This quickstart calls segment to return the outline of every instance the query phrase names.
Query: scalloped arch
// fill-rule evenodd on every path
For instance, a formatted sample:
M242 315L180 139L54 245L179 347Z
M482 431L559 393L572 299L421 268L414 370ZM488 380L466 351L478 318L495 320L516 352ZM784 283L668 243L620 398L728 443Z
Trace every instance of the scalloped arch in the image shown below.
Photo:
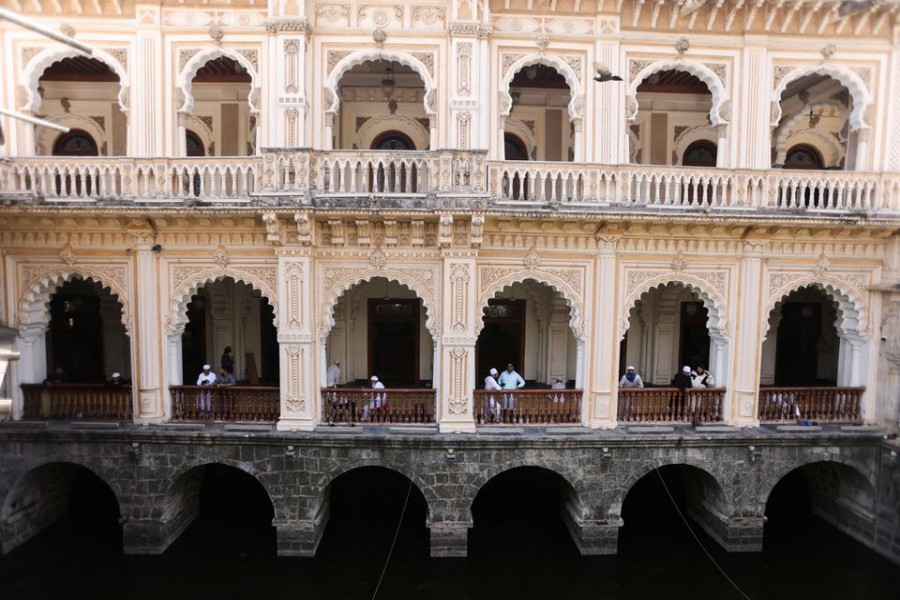
M722 117L721 110L728 98L724 85L716 74L708 67L700 63L689 60L679 59L681 60L663 60L657 61L647 66L635 75L629 86L626 100L631 99L636 108L638 105L636 96L638 87L643 80L653 74L668 70L674 70L686 72L694 75L706 84L712 95L712 103L709 113L710 121L712 126L727 124L727 120ZM635 120L639 109L630 116L630 120Z
M583 318L583 302L580 293L573 289L561 278L540 270L536 270L525 274L520 271L510 273L493 282L490 287L479 294L478 307L486 307L489 300L506 288L516 283L524 283L530 280L547 286L562 296L570 310L569 326L575 339L585 342L585 336ZM484 320L477 317L474 333L476 337L480 334L484 326Z
M790 82L812 74L825 74L835 79L847 87L853 99L853 107L849 117L851 132L870 127L865 121L865 112L867 107L872 101L870 93L859 75L847 68L822 64L795 69L783 77L773 92L772 103L771 127L777 127L782 117L782 112L780 104L782 94Z
M805 287L812 287L823 291L838 305L837 312L838 317L836 326L843 336L852 336L865 337L868 329L867 318L867 311L864 303L845 290L845 283L835 278L811 275L804 277L800 277L783 286L768 296L765 315L770 315L793 292ZM767 338L770 328L770 318L761 319L762 339Z
M42 274L39 279L31 283L29 288L24 290L20 299L18 309L18 328L21 334L37 325L45 326L49 324L49 303L52 295L58 287L75 278L80 278L93 281L100 284L102 288L116 298L122 309L122 322L126 335L131 336L132 324L131 306L127 294L116 282L110 280L100 271L89 267L76 265L70 268L62 268Z
M209 61L224 57L234 60L244 67L251 79L248 101L249 108L251 113L258 113L259 109L254 101L254 97L260 88L260 81L256 71L248 59L238 52L227 48L213 47L198 51L185 65L181 72L177 75L176 85L183 93L184 101L181 107L174 107L179 112L188 113L192 112L195 102L192 91L192 82L198 71Z
M33 57L28 63L23 71L22 78L22 85L26 93L26 101L21 110L38 112L42 103L42 99L38 91L40 78L46 69L54 63L67 58L85 56L82 52L66 46L53 46L44 49ZM129 107L129 79L126 71L118 61L105 51L96 49L91 56L108 65L119 78L120 90L118 96L118 102L121 110L127 114Z
M345 276L336 282L329 297L324 298L322 305L322 313L319 320L319 337L324 340L334 327L334 307L337 303L339 298L352 287L370 282L374 277L380 277L397 283L416 293L422 300L426 313L426 328L434 341L438 340L439 334L437 320L434 316L438 314L438 305L433 294L419 286L401 270L385 269L377 273L368 272L364 274L355 272Z
M376 136L390 130L398 130L412 138L417 150L427 149L429 145L429 133L420 123L409 117L388 114L377 116L366 121L364 125L357 131L357 146L362 149L369 149Z
M432 103L436 89L435 84L425 65L418 59L405 52L379 49L372 49L353 52L339 61L328 76L325 86L332 93L332 104L325 107L325 112L336 114L340 108L339 84L344 74L351 69L368 61L386 60L399 63L409 67L419 75L423 82L425 90L423 101L425 113L430 117L434 117L436 113Z
M538 64L551 67L564 77L569 88L570 100L567 107L570 120L575 121L583 118L583 91L580 78L562 58L551 54L534 54L519 59L509 67L499 85L499 90L503 101L500 105L507 107L500 112L500 117L508 117L512 109L512 98L510 94L510 86L516 73L526 67Z
M260 293L274 309L274 313L278 315L278 305L276 292L260 279L248 273L234 269L213 267L205 271L194 274L183 282L172 294L171 313L167 322L167 330L170 335L182 333L188 321L187 314L187 306L200 288L209 283L222 280L229 277L236 282L247 284ZM274 323L277 330L277 318Z
M652 289L664 287L671 284L676 285L681 285L696 293L703 302L708 311L707 328L724 339L729 339L729 325L727 320L725 307L726 303L724 298L716 291L707 291L708 282L697 277L683 273L678 275L672 274L659 275L644 281L627 296L623 305L624 311L619 324L618 339L622 339L628 330L628 324L631 311L638 300Z

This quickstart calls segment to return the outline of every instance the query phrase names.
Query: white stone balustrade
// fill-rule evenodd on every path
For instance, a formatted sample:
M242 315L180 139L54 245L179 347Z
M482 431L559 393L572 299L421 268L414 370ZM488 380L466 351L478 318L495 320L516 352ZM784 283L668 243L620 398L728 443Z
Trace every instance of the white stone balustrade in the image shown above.
M130 202L253 204L257 199L282 196L300 204L310 203L313 189L316 197L368 197L374 195L420 198L436 195L490 197L495 208L528 208L567 207L587 211L593 208L640 209L689 209L735 211L763 210L779 213L888 215L900 212L900 175L841 171L746 170L646 165L610 165L521 161L486 161L486 152L450 150L403 152L338 150L272 149L252 157L154 158L79 158L21 157L0 162L0 191L5 197L57 203Z

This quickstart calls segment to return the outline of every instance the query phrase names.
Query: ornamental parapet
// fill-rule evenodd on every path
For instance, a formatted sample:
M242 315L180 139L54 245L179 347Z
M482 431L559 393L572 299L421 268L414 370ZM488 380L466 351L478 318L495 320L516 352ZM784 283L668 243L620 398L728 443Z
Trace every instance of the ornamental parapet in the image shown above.
M370 150L320 150L283 148L264 150L261 155L245 157L164 158L115 158L17 157L0 162L0 199L55 207L102 204L111 207L154 204L223 208L287 206L348 210L474 210L500 213L530 211L611 215L689 213L757 219L789 217L894 220L900 217L900 174L836 171L757 170L645 165L611 165L563 162L487 161L486 151L443 150L398 152Z

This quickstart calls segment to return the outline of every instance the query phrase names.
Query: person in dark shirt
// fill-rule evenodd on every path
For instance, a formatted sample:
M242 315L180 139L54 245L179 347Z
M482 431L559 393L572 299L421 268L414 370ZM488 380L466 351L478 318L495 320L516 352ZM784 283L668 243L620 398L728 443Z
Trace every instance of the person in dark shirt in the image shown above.
M232 354L232 349L230 346L226 346L222 355L221 359L221 363L220 367L230 374L234 374L234 366L235 362L234 358Z
M676 388L676 392L673 395L670 401L670 412L672 420L679 420L683 413L687 394L687 390L691 389L693 384L691 377L691 368L685 365L682 370L672 378L672 386Z
M111 379L105 384L109 388L116 389L120 389L124 385L124 381L123 381L119 372L115 372L111 374Z
M57 365L54 369L53 373L44 380L44 384L61 383L68 383L71 381L70 377L66 371L64 370L62 366Z

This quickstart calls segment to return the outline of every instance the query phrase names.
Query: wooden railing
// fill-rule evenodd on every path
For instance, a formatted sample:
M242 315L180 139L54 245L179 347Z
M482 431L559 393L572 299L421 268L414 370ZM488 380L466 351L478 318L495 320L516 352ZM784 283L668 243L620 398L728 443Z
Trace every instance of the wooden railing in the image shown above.
M214 421L272 423L278 420L280 413L280 389L276 387L254 386L231 386L223 388L192 386L170 386L172 401L172 421L193 421L210 422Z
M862 387L766 387L759 390L759 420L765 422L859 422L861 418L861 397L866 388Z
M22 384L25 419L80 419L131 420L133 412L132 390L130 384L119 387L109 387L103 384Z
M723 403L725 388L695 388L684 390L668 387L655 387L653 388L631 388L618 390L618 401L617 418L619 422L629 423L638 422L719 422L723 420Z
M436 396L434 389L404 389L392 388L381 390L374 390L367 388L323 388L321 392L322 404L322 421L329 424L430 424L435 422Z
M474 390L473 415L476 424L528 424L551 425L580 423L582 419L581 410L582 390L528 389L500 391Z

